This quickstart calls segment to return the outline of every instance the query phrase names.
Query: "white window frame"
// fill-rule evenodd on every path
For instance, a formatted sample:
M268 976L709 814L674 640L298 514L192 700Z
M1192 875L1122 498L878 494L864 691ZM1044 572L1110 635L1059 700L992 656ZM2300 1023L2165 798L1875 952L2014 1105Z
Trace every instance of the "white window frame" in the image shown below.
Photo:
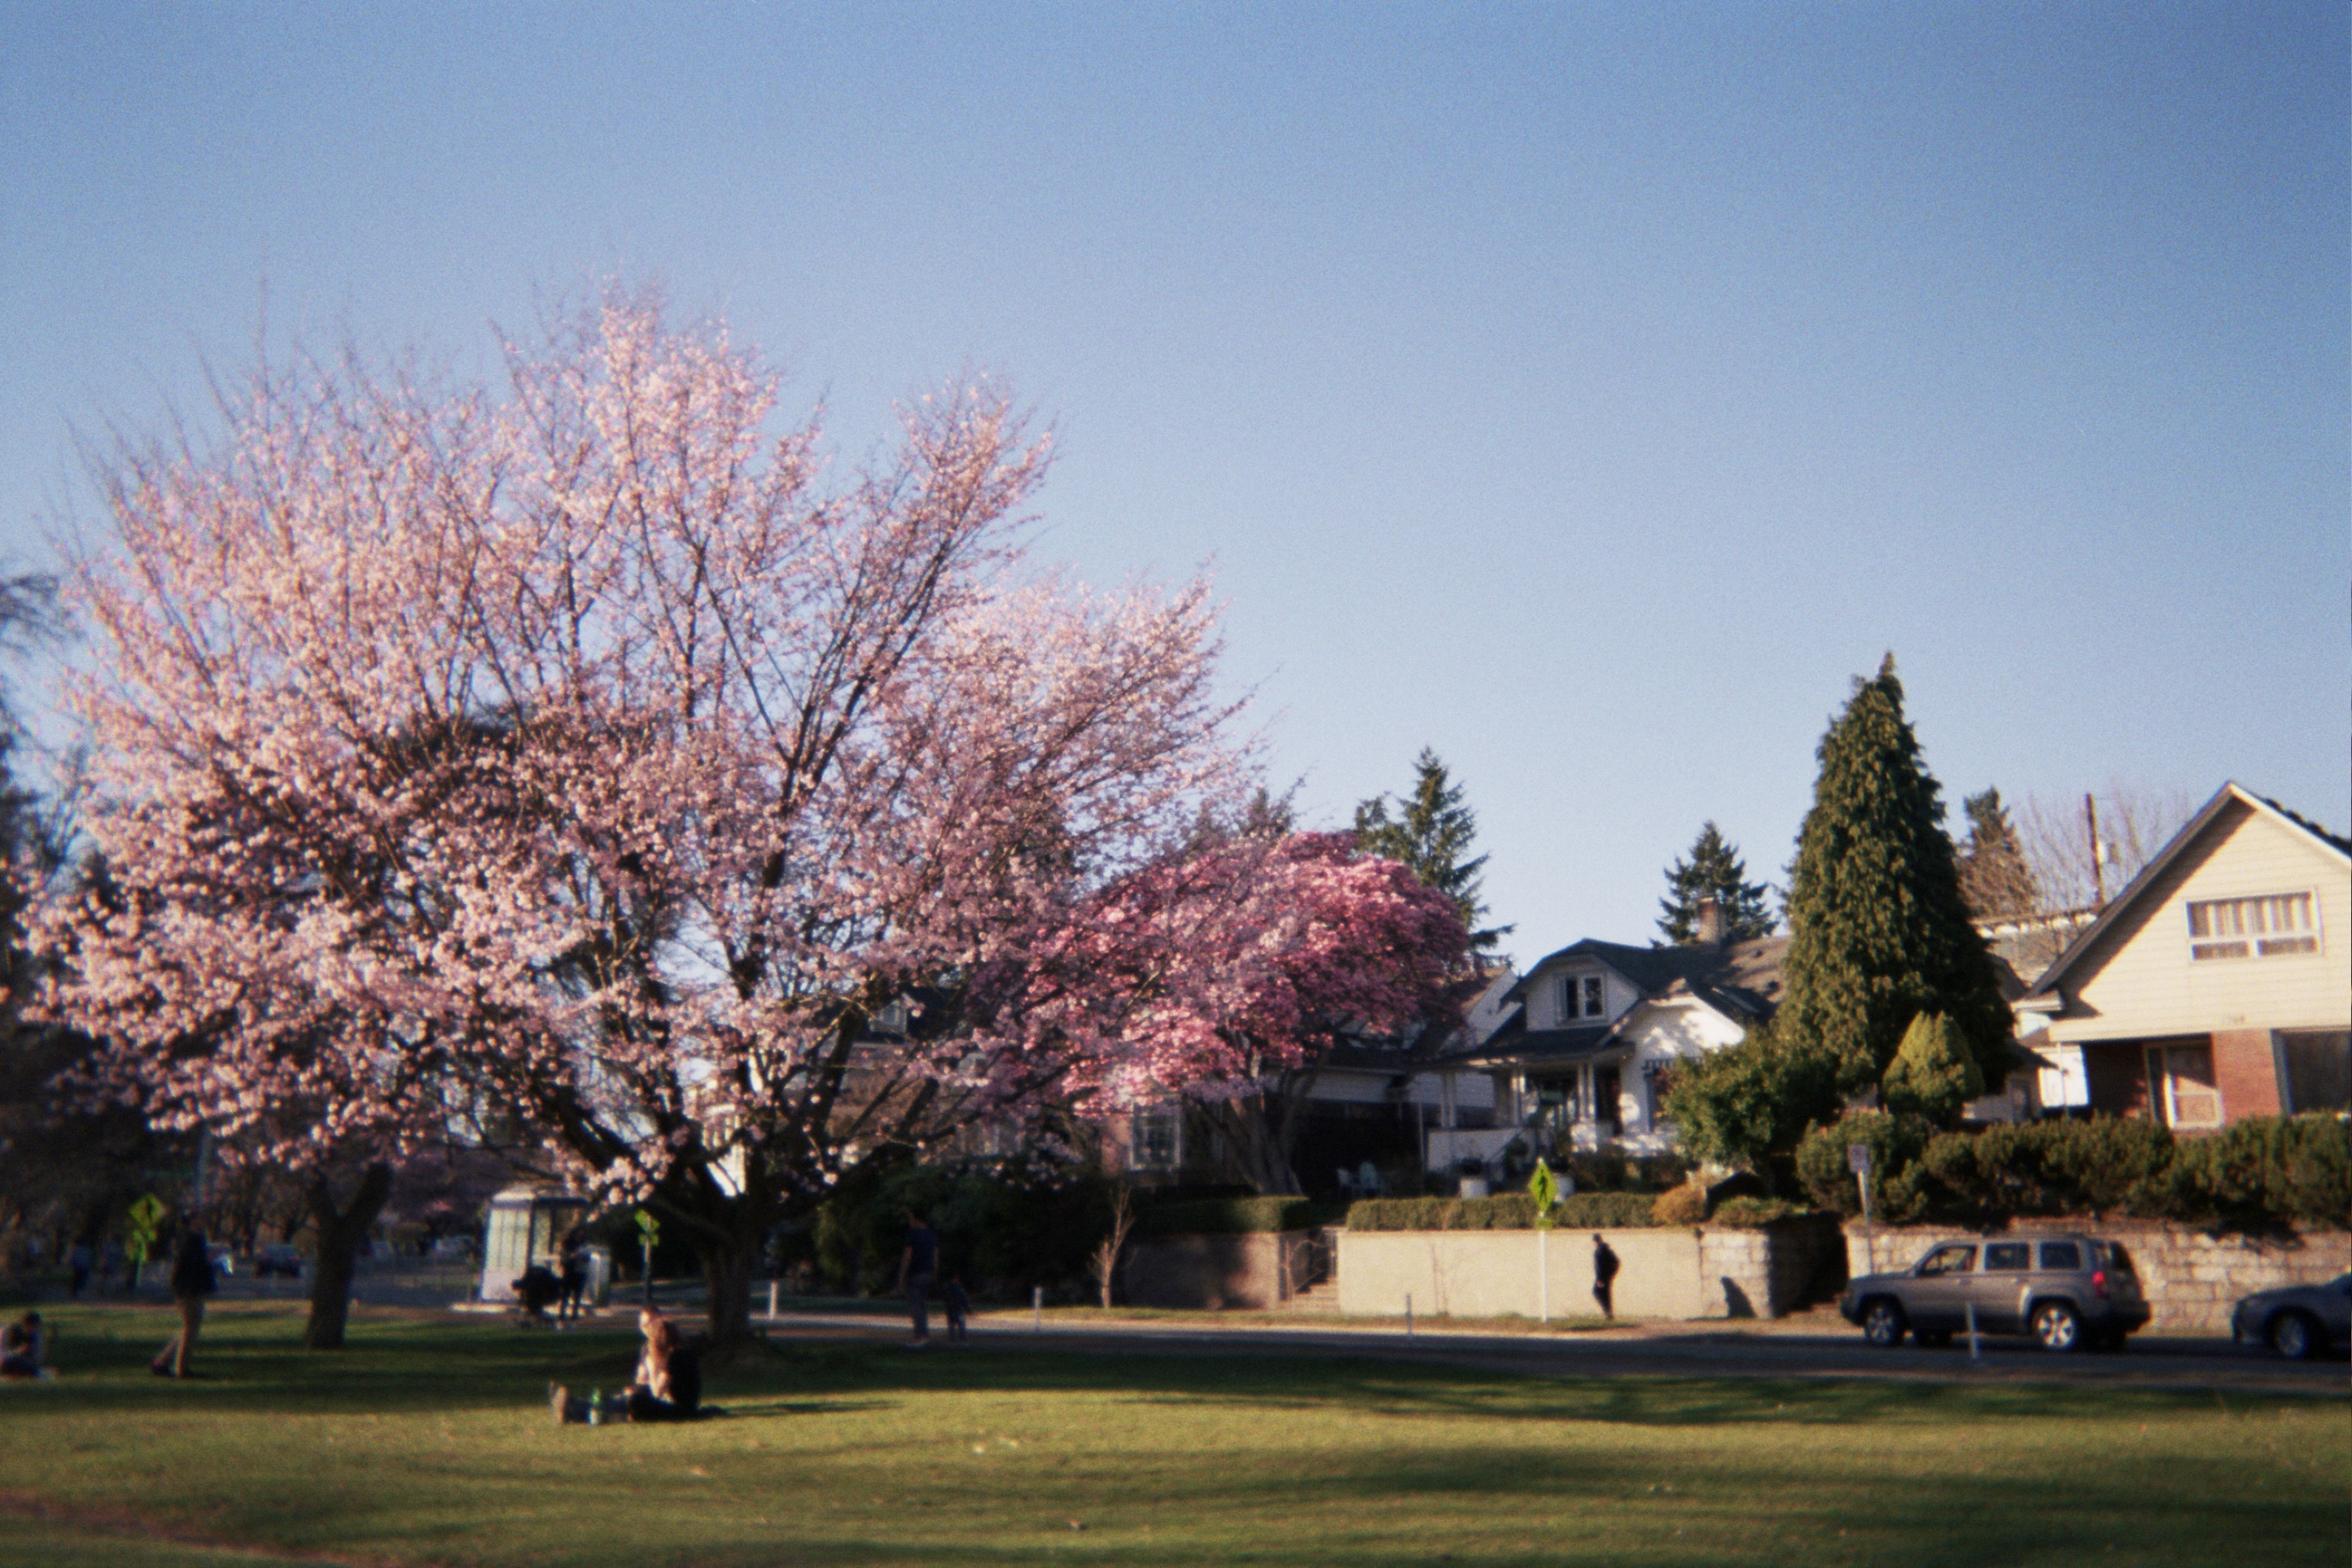
M2218 1064L2210 1043L2184 1042L2174 1045L2152 1045L2147 1047L2151 1092L2158 1100L2167 1127L2181 1131L2209 1131L2222 1128L2227 1119L2218 1076ZM2174 1056L2203 1051L2209 1083L2195 1083L2174 1072L2172 1063ZM2210 1119L2188 1120L2182 1115L2182 1098L2177 1085L2189 1080L2197 1097L2210 1097L2211 1107Z
M2184 900L2183 904L2190 962L2205 963L2318 956L2325 951L2319 917L2320 904L2316 889L2298 889L2277 893ZM2221 920L2214 917L2217 910L2229 911ZM2293 915L2300 914L2303 923L2294 923ZM2287 923L2279 923L2282 914L2289 917Z
M1171 1102L1133 1112L1130 1126L1129 1168L1138 1171L1180 1171L1183 1162L1184 1120L1181 1102ZM1149 1152L1150 1141L1146 1131L1148 1123L1157 1121L1163 1117L1170 1131L1168 1158L1163 1161L1151 1158Z
M1587 1019L1605 1017L1607 1009L1605 978L1597 972L1583 976L1582 992L1584 1005L1580 1016Z

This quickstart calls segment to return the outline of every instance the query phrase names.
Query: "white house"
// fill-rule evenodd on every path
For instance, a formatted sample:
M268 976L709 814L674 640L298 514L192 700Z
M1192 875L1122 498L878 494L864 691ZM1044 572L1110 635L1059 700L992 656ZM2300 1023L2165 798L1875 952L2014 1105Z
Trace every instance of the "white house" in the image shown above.
M1565 1130L1577 1148L1612 1149L1637 1154L1668 1152L1675 1145L1674 1131L1658 1118L1659 1078L1671 1066L1738 1043L1754 1022L1769 1017L1780 999L1784 936L1725 943L1710 910L1696 944L1647 948L1586 939L1552 953L1529 969L1502 999L1513 1011L1482 1046L1447 1062L1455 1071L1488 1073L1495 1079L1495 1125L1507 1137L1530 1127L1546 1146Z

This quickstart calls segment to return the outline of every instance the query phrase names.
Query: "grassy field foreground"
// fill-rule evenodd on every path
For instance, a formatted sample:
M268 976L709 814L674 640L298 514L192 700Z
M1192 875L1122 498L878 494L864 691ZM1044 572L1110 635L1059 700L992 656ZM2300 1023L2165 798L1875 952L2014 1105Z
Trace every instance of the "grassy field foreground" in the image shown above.
M500 1324L362 1312L350 1351L306 1354L291 1311L225 1309L206 1325L204 1382L170 1384L144 1370L168 1323L160 1310L60 1310L62 1379L0 1389L0 1562L79 1567L254 1563L625 1564L1172 1563L1758 1564L2344 1563L2352 1553L2352 1427L2343 1403L2051 1387L1514 1376L1328 1358L1084 1356L986 1348L919 1352L836 1344L759 1354L711 1379L725 1416L687 1427L554 1427L542 1397L548 1380L613 1388L631 1364L632 1334L524 1334Z

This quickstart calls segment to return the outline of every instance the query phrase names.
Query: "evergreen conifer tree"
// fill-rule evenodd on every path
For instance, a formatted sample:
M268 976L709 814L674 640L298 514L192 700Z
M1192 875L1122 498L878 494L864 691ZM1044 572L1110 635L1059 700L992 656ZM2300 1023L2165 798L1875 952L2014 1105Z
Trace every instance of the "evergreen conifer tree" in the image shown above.
M1942 1126L1956 1125L1967 1103L1984 1093L1984 1079L1963 1036L1950 1019L1933 1014L1920 1014L1906 1030L1897 1051L1883 1079L1883 1095L1887 1109L1898 1114L1917 1115Z
M1874 679L1862 681L1821 742L1815 801L1801 827L1789 903L1790 942L1783 964L1783 1001L1775 1023L1793 1046L1823 1051L1836 1065L1841 1089L1851 1094L1876 1087L1912 1018L1924 1012L1942 1013L1957 1025L1986 1080L1998 1081L2004 1071L2011 1022L1985 941L1974 929L1961 897L1955 851L1944 826L1939 786L1924 767L1890 653Z
M1972 915L1980 921L2029 915L2040 907L2040 891L2025 858L2021 841L1996 787L1965 798L1964 809L1969 823L1969 839L1958 860L1962 895Z
M1769 935L1776 922L1767 907L1768 887L1746 881L1746 867L1737 847L1725 839L1713 821L1706 821L1686 858L1678 859L1665 871L1670 892L1661 902L1660 931L1671 944L1691 944L1699 939L1699 903L1707 897L1717 900L1725 942L1741 942Z
M1445 765L1431 747L1423 747L1417 760L1415 783L1410 793L1398 800L1391 817L1388 795L1375 796L1358 804L1353 830L1360 850L1404 863L1424 885L1454 900L1470 934L1473 952L1489 952L1510 927L1480 929L1478 921L1489 911L1479 897L1486 856L1467 856L1475 834L1475 814L1465 803L1462 788L1451 781Z

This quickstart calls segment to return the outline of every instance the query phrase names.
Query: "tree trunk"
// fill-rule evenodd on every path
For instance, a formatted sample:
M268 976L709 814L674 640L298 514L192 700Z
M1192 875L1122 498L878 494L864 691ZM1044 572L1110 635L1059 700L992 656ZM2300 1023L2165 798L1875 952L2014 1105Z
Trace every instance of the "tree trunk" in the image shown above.
M313 1177L307 1194L319 1240L304 1344L311 1350L339 1349L344 1344L352 1285L358 1246L378 1216L390 1194L392 1175L389 1164L378 1161L366 1166L347 1205L338 1213L330 1181L323 1173Z
M750 1321L751 1279L761 1257L759 1246L722 1245L699 1249L708 1293L708 1326L713 1350L722 1359L753 1337Z
M1205 1106L1224 1136L1227 1160L1235 1177L1261 1194L1292 1196L1304 1193L1291 1159L1296 1142L1296 1113L1304 1090L1286 1088Z

